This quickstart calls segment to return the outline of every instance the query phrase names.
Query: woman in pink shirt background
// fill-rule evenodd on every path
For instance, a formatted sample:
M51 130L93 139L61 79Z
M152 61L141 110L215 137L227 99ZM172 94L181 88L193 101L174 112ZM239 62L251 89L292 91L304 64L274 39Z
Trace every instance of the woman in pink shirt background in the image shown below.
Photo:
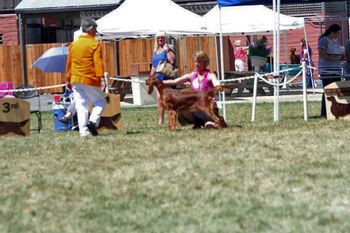
M241 40L236 40L234 44L234 49L235 67L235 71L245 71L245 65L247 58L247 53L248 47L246 46L242 46L242 44Z

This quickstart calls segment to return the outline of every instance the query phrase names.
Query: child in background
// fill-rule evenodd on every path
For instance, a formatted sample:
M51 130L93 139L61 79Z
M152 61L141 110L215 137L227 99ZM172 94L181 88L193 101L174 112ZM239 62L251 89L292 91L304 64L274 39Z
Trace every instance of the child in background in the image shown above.
M246 46L242 46L242 44L241 40L236 40L234 44L235 45L234 49L235 67L235 71L239 71L241 72L245 70L245 65L247 58L247 53L248 47Z
M301 46L300 53L300 62L305 61L306 63L307 68L306 69L306 82L307 88L312 88L313 86L313 70L311 67L314 65L312 59L312 50L310 46L306 44L306 42L304 38L301 38L300 42Z

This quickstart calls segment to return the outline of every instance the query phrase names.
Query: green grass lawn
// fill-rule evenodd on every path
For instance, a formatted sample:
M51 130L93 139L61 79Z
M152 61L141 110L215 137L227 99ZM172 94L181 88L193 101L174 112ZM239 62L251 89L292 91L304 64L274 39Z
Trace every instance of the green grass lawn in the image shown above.
M281 119L279 123L273 123L273 104L257 104L257 123L251 123L251 104L234 104L227 107L228 128L223 130L193 130L189 127L179 127L176 132L167 131L166 125L159 127L155 108L122 109L123 130L103 132L101 136L81 139L78 132L58 133L53 131L52 113L44 113L44 130L40 134L33 132L30 137L0 137L0 232L174 232L350 232L350 121L329 121L319 118L320 102L309 103L310 120L304 123L302 102L292 103L280 103Z

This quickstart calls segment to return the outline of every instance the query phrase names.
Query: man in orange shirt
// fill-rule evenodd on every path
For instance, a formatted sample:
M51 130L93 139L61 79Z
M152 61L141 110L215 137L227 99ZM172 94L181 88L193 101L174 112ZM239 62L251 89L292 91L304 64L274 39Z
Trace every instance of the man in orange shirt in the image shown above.
M103 76L104 72L101 44L95 39L97 25L95 21L90 19L86 19L82 21L81 26L83 33L80 37L69 46L69 54L67 58L66 71L68 79L67 86L73 90L77 111L80 136L83 137L90 134L94 136L99 135L96 129L100 122L101 114L106 103L103 92L100 87L105 85ZM93 102L93 108L90 117L88 116L89 112L89 103Z

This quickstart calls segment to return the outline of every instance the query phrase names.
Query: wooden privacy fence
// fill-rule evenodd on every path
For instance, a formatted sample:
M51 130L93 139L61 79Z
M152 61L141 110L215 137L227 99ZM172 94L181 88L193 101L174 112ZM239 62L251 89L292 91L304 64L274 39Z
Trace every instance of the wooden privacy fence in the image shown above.
M15 45L8 45L6 46L0 46L0 67L1 65L0 74L0 80L1 82L6 81L12 82L16 85L21 83L21 70L20 51L19 46Z
M141 65L140 67L141 71L149 71L149 66L152 61L153 52L154 48L154 39L129 39L127 40L121 40L118 42L119 58L118 56L119 64L119 75L126 76L130 75L131 69L131 64L136 63ZM184 75L184 63L186 60L187 72L194 70L193 56L199 49L207 52L209 56L210 60L210 70L217 71L216 63L216 56L215 37L200 37L200 48L198 48L198 37L188 37L184 38L177 39L175 46L177 66L180 68L180 73ZM224 45L224 55L228 57L228 46L227 41ZM226 70L229 70L229 62L226 57L224 66ZM116 75L118 74L111 73L111 75ZM187 46L184 49L184 44ZM184 40L186 40L185 44Z
M32 66L36 59L37 59L48 49L54 47L60 46L63 44L54 43L56 44L36 44L26 46L27 68L27 73L28 83L36 87L50 86L53 85L63 84L67 81L65 73L44 73L40 70ZM115 58L113 54L114 49L113 48L113 44L109 43L102 43L103 47L103 59L104 57L105 70L110 73L114 73L114 64ZM52 89L43 92L62 92L62 88L57 88L56 89Z
M103 41L103 58L106 72L113 76L129 76L131 72L131 64L140 64L141 71L149 71L149 66L152 62L154 39L125 39L117 42L111 41ZM39 69L32 67L33 62L37 59L48 49L52 47L62 46L62 43L54 43L50 44L30 44L26 45L26 69L28 84L38 87L49 86L66 83L66 77L65 73L44 73ZM0 74L0 82L6 81L10 81L14 83L14 87L22 83L20 49L18 45L2 45L0 48L0 63L1 67ZM193 60L193 55L198 49L198 41L197 37L186 37L186 39L178 39L175 45L177 65L179 66L181 75L184 73L184 62L186 59L187 67L187 72L192 71L194 67ZM200 42L201 50L208 52L210 59L210 70L217 70L216 65L216 58L215 37L201 37ZM57 88L43 91L40 93L50 93L61 92L63 88ZM118 51L118 62L116 61L115 52ZM186 40L186 52L184 50L184 40ZM225 68L229 65L225 63ZM185 52L187 57L184 58ZM119 67L116 67L117 62Z
M63 45L60 43L53 43L49 44L30 44L26 45L26 69L28 84L38 87L50 86L54 85L63 84L66 82L66 77L65 73L44 73L40 70L36 68L32 67L32 65L44 52L50 48L59 46ZM17 45L5 45L0 47L0 63L1 67L0 74L0 82L8 81L13 82L13 86L15 87L22 83L21 65L20 52L20 47ZM112 74L116 73L115 72L115 60L113 43L107 42L103 42L103 57L106 71ZM62 88L53 89L41 91L41 93L47 93L62 92Z

